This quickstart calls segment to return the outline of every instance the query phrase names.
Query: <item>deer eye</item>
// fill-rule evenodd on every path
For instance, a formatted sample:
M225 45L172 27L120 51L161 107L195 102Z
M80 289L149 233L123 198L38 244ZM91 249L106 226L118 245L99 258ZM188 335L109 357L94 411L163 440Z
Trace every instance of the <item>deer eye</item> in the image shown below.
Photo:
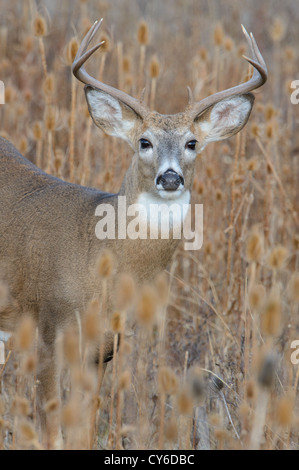
M152 148L152 146L151 142L145 139L140 139L140 148L143 149L147 149Z
M187 141L186 148L193 151L195 150L197 141L196 140L192 140L188 142Z

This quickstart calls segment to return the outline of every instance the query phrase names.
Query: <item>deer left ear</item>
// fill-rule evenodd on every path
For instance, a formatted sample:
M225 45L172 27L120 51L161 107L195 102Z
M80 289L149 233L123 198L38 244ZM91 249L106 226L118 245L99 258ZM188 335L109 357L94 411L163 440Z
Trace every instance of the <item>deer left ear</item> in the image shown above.
M240 131L244 126L248 120L254 101L254 96L250 93L246 94L233 96L220 101L206 110L194 119L194 124L202 143L202 149L210 142L223 140L232 136Z
M133 147L132 138L134 134L134 126L142 121L142 118L131 108L120 100L108 93L88 85L84 87L89 110L91 116L96 125L102 129L106 134L124 139Z

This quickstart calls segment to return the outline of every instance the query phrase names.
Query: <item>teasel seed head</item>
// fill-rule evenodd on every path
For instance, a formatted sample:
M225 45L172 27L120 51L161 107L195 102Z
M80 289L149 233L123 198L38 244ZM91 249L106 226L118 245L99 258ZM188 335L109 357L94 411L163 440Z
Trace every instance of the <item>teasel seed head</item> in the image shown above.
M42 37L46 35L47 31L47 27L45 19L40 15L38 14L35 18L33 22L33 29L34 35L38 37Z
M284 266L286 261L288 257L288 251L284 246L280 245L278 245L272 250L268 258L268 265L273 269L280 269Z
M114 261L113 254L108 250L104 250L106 251L102 252L98 259L97 264L97 272L100 278L105 279L105 278L109 278L112 274L114 266Z
M142 20L139 25L137 35L138 41L140 45L147 45L149 40L149 30L148 25L145 20Z
M176 375L173 371L173 370L166 366L161 366L159 372L158 377L159 387L161 391L162 392L169 395L173 395L177 391L178 385L178 381Z
M247 240L246 249L246 256L248 261L250 261L259 262L261 259L263 255L263 238L262 234L258 231L258 229L254 227L250 232Z
M75 58L78 51L79 46L79 42L77 38L75 37L73 37L69 42L67 48L67 53L66 55L67 59L67 63L70 67L71 66Z

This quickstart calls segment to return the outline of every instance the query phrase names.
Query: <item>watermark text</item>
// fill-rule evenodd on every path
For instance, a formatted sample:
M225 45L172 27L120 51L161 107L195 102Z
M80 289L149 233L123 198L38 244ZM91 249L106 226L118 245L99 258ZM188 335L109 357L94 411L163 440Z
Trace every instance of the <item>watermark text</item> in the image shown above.
M4 84L0 79L0 105L3 104L5 104L5 88Z

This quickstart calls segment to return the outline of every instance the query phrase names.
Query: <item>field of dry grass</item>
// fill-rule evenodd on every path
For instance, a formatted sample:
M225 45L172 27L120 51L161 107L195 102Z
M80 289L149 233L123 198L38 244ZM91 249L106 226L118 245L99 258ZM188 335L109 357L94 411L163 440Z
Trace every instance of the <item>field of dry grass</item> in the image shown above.
M132 449L299 449L299 410L298 391L299 365L291 362L291 343L299 338L298 304L299 300L299 201L298 197L299 167L298 106L290 104L290 82L298 78L298 34L299 9L296 1L200 1L90 0L30 1L2 0L0 24L0 78L5 84L5 105L0 105L0 135L8 139L29 159L48 172L70 181L117 193L132 153L126 144L105 135L93 125L88 113L82 85L72 77L70 68L78 43L94 20L105 17L100 35L107 41L101 53L96 54L87 66L93 74L135 96L146 86L146 101L161 114L182 111L187 103L187 85L192 88L197 99L237 84L246 79L250 69L241 54L248 54L240 23L253 32L268 66L269 80L256 94L255 104L249 121L240 134L222 143L210 144L198 158L192 201L204 205L204 242L201 251L188 252L180 248L166 274L169 289L162 278L153 295L145 292L138 308L132 308L135 293L125 285L120 312L111 319L114 333L123 332L123 316L138 323L131 336L124 328L125 339L119 352L108 366L100 396L95 400L94 376L78 360L72 337L66 337L60 355L62 370L62 409L59 415L63 428L65 448ZM20 353L6 345L6 363L0 367L0 448L43 448L36 422L35 344L30 325L24 323L16 338ZM87 439L91 414L96 426L94 440ZM57 403L48 403L48 414L57 414Z

